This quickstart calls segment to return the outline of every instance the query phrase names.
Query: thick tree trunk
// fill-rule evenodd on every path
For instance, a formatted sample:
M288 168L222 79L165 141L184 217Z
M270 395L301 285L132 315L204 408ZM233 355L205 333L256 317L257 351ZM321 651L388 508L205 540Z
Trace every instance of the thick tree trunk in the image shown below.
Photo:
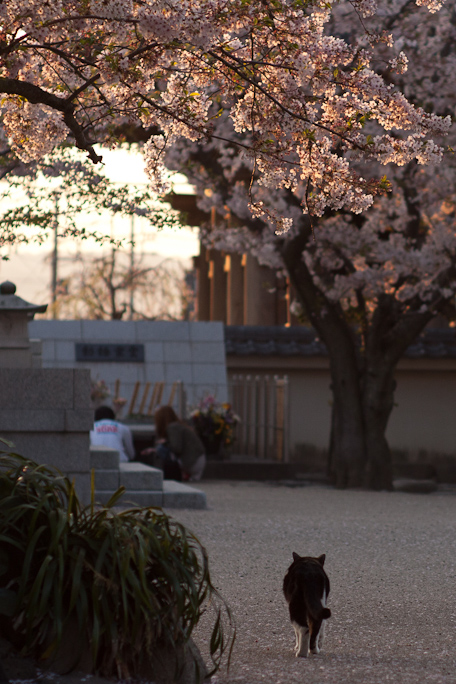
M337 488L363 486L366 455L359 377L359 367L356 341L350 328L336 306L329 302L315 285L312 276L302 258L302 253L305 248L311 231L302 232L284 244L282 253L290 279L313 325L326 345L329 352L332 383L334 419L333 437L330 456L330 476Z
M377 364L369 365L363 381L362 402L364 421L366 452L365 486L370 489L379 490L392 488L392 462L390 449L385 435L388 422L394 403L394 394L396 383L394 379L394 368L389 368L380 362L377 367Z
M331 387L333 395L333 419L330 454L330 477L335 486L339 488L363 486L366 460L366 448L364 436L364 425L356 357L346 344L340 344L334 349L335 338L331 334L330 348L330 365L332 381Z
M397 364L407 348L423 329L432 316L429 312L421 313L404 313L399 303L392 296L382 295L379 299L367 331L364 352L364 370L360 388L365 434L366 460L365 486L372 490L392 489L392 461L390 448L386 438L386 430L393 407L396 384L394 376Z
M394 374L397 363L407 348L423 329L432 316L429 312L422 313L404 312L399 302L391 295L380 295L376 309L364 332L365 336L363 347L347 321L340 306L329 301L315 284L312 275L302 257L312 232L309 226L283 244L282 254L290 279L311 322L329 351L333 399L333 409L329 461L329 474L336 487L356 487L363 486L376 490L392 488L392 465L390 449L385 435L389 417L393 408L395 385Z

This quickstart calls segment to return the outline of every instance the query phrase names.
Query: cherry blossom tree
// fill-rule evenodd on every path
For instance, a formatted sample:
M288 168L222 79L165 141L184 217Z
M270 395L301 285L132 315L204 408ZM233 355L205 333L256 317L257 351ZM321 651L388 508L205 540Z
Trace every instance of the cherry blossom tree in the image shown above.
M93 229L87 227L87 216L96 214L100 215L100 226L107 216L141 217L147 220L158 230L167 227L181 228L180 214L163 202L147 187L135 186L129 183L112 183L105 174L103 167L96 167L73 149L67 146L57 148L39 160L26 163L11 157L0 171L0 205L0 254L6 259L8 245L33 242L44 243L50 231L58 230L58 237L72 237L84 240L91 238L100 243L110 241L117 244L103 228Z
M456 163L453 155L447 154L442 164L432 169L412 161L400 167L390 165L387 170L392 183L392 193L376 199L372 208L362 214L330 210L317 220L302 214L302 198L307 188L267 189L257 177L251 182L252 165L239 157L236 146L225 141L238 135L227 114L221 115L216 130L219 136L203 148L193 143L180 143L168 156L169 167L183 169L197 189L199 207L209 212L214 205L219 216L230 214L230 220L204 232L205 244L227 251L250 252L262 263L287 273L298 296L294 307L313 325L328 349L334 402L330 454L331 476L338 487L363 485L376 489L392 487L391 456L385 433L394 402L395 368L404 352L437 313L455 320L456 270ZM430 113L445 116L456 109L456 11L449 6L433 16L412 10L408 0L392 0L382 4L381 24L403 47L400 74L391 73L390 47L383 45L376 54L381 75ZM341 3L332 17L334 34L340 25L348 41L354 40L359 19L351 3ZM285 235L277 235L275 222L252 216L249 207L252 195L269 210L292 220L294 225ZM456 136L452 127L449 142L454 145ZM365 122L366 134L373 122ZM412 66L406 70L407 56Z
M384 432L392 404L394 367L403 350L435 313L451 305L453 293L453 173L451 160L427 172L427 166L441 161L454 107L454 19L452 3L424 0L358 0L334 5L324 0L4 0L0 5L0 70L1 161L6 168L37 162L63 142L78 146L95 165L103 157L94 144L115 145L129 128L140 125L151 134L143 149L153 189L166 191L163 161L168 150L188 139L189 174L201 190L214 188L208 204L227 204L239 227L219 233L219 245L226 249L251 250L264 262L288 271L307 315L330 351L334 399L333 472L338 485L390 486L390 462ZM360 216L381 192L390 188L390 180L395 192L387 199L380 196L370 214Z
M3 0L0 4L0 138L2 163L10 168L16 158L25 164L39 160L65 141L76 145L95 165L103 159L94 144L115 145L128 127L142 125L152 134L143 149L154 190L165 190L163 159L167 149L180 137L199 142L218 140L217 116L225 109L237 135L236 143L264 188L291 190L298 198L302 212L319 216L328 208L361 212L372 204L374 195L389 186L381 175L368 176L358 165L360 161L431 164L440 160L443 147L436 140L448 131L450 120L416 104L379 73L375 63L378 46L393 44L393 32L365 31L364 19L377 11L375 0L351 0L359 20L356 41L331 34L332 6L327 0ZM250 210L256 218L273 220L278 231L290 228L291 220L252 195L249 199ZM392 55L386 72L403 69L405 57L402 53ZM441 0L416 0L433 12L441 8ZM373 132L364 131L368 120Z

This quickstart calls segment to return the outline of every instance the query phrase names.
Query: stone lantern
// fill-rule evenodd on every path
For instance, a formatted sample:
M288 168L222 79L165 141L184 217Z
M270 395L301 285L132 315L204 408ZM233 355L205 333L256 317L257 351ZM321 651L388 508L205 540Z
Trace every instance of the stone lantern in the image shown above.
M40 366L40 356L36 352L37 341L30 340L28 332L28 323L36 313L44 313L48 305L35 305L27 302L15 294L17 288L12 282L6 281L0 284L0 367L7 368L31 368Z

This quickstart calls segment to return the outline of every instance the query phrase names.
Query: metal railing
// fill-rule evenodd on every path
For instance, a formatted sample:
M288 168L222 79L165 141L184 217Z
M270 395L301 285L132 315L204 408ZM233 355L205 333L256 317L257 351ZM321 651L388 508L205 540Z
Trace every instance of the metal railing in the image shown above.
M231 376L228 383L229 397L233 410L240 416L240 422L236 427L236 439L233 446L233 454L251 456L258 458L285 462L289 461L289 388L287 376L251 375L241 375L237 374Z

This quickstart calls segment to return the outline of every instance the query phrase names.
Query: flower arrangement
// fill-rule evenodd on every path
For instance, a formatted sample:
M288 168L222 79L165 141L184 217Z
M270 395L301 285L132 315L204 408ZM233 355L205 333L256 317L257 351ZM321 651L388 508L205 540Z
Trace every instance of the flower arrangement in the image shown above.
M206 444L212 441L218 442L226 446L232 445L234 438L234 429L236 424L241 420L233 411L230 403L220 403L216 401L214 396L210 395L200 401L196 408L192 411L190 415L194 428L201 438Z
M96 406L100 405L105 399L109 397L111 393L109 388L104 380L91 380L91 392L90 396L92 403Z

